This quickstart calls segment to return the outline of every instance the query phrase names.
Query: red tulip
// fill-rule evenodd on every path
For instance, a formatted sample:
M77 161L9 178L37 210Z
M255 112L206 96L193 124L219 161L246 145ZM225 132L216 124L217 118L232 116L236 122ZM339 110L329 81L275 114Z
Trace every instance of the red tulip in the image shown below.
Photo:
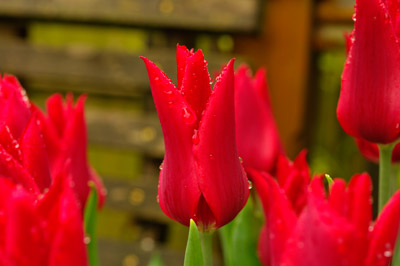
M213 91L211 88L209 75L202 51L193 52L188 50L183 46L177 46L178 86L177 88L156 65L146 58L142 58L146 65L153 97L163 131L165 146L165 156L160 175L158 197L161 208L169 217L187 226L191 218L204 230L209 230L220 227L229 222L234 218L246 203L249 192L249 186L246 176L239 160L236 148L234 105L234 84L233 59L217 78Z
M356 0L355 25L352 35L352 41L348 42L350 47L342 78L342 86L337 109L337 117L344 130L350 135L356 138L361 138L371 142L384 144L393 142L399 137L400 129L400 101L395 100L400 97L400 48L398 44L399 30L398 24L399 16L398 9L400 4L396 1L368 0Z
M273 172L279 154L283 153L283 149L280 140L278 131L274 119L267 89L266 74L264 69L259 69L252 80L250 69L246 66L240 67L235 75L235 102L236 124L236 136L239 155L243 160L243 167L250 168L268 172Z
M262 231L259 242L259 254L263 265L311 266L324 265L340 266L345 265L376 266L386 266L390 263L400 222L400 192L396 193L386 206L373 226L371 226L372 209L371 202L371 181L368 174L355 175L351 180L347 188L345 182L340 179L335 179L328 196L326 195L322 177L317 177L313 179L306 193L308 202L297 216L286 194L270 175L252 171L252 175L256 189L262 201L267 222Z
M41 112L38 108L33 107L37 112L47 149L51 175L55 176L66 170L73 182L75 191L81 205L84 206L89 192L89 182L94 182L100 197L99 206L103 205L106 192L96 172L89 166L87 155L87 133L86 124L84 116L84 104L86 97L81 95L74 107L72 95L68 95L66 99L66 104L63 103L62 95L55 94L47 99L47 116Z
M378 163L379 161L379 149L377 144L361 139L355 139L358 148L363 156L370 161ZM392 162L396 163L400 162L400 144L396 144L393 150L392 155Z
M25 92L14 76L5 75L0 81L0 175L9 179L15 183L23 185L25 189L35 193L43 192L51 186L52 178L67 170L67 176L73 180L75 191L83 209L89 190L88 181L94 181L100 196L100 207L104 201L105 191L101 182L96 173L90 167L87 160L87 133L83 110L85 97L81 97L74 108L73 100L70 95L64 108L61 95L56 94L48 99L48 107L49 117L45 116L40 110L29 102Z
M83 222L80 208L77 200L67 178L58 176L49 190L43 196L38 198L19 186L12 183L5 179L0 179L0 189L1 193L0 200L0 264L10 266L19 266L23 265L38 266L53 266L72 265L83 266L88 265L86 246L84 242Z

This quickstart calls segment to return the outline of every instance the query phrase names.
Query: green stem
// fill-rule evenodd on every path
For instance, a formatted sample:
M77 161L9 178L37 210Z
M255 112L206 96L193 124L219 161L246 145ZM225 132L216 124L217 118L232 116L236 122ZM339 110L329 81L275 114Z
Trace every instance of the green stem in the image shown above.
M212 232L201 232L200 235L202 250L203 254L203 258L204 266L212 266Z
M394 144L385 145L379 144L379 190L378 207L379 213L391 197L391 193L390 184L394 184L395 181L391 180L391 161L392 153L394 146Z

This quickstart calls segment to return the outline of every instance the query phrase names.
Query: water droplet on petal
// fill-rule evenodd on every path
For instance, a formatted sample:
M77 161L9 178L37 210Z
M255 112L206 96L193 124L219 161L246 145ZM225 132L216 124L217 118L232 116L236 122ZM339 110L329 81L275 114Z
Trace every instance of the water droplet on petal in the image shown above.
M85 240L83 240L86 245L90 243L91 242L91 238L89 236L85 236L84 239Z
M199 136L197 128L196 130L195 128L194 133L192 137L192 141L194 145L200 144L199 143Z
M183 110L182 111L183 117L186 122L186 123L190 123L190 124L195 122L195 118L196 119L194 114L186 107L185 107L181 109Z
M159 196L157 194L156 200L158 204L159 202Z
M392 251L388 250L384 252L383 255L383 256L388 258L392 256Z
M163 168L163 166L164 162L162 162L159 167L159 170L162 170Z
M253 185L251 181L249 179L248 181L249 185L249 189L250 191L253 187Z
M209 154L209 157L212 161L214 159L214 155L213 154Z

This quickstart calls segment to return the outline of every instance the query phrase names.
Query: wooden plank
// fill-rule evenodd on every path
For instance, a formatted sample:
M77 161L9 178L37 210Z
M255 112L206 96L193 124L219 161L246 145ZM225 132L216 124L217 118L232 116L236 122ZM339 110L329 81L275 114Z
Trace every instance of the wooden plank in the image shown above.
M7 0L0 0L0 17L8 19L37 20L62 21L70 21L101 24L108 24L165 28L180 28L194 30L201 30L231 32L244 32L255 31L257 28L257 23L260 16L260 0L204 0L200 1L176 0L138 0L134 1L124 0L60 0L56 1L44 0L15 0L11 1Z
M163 158L164 150L163 138L160 124L156 115L134 115L130 113L111 112L106 110L100 110L92 111L88 110L86 113L86 117L89 134L89 139L92 144L97 144L123 148L127 148L139 150L150 156L158 158Z
M6 72L15 75L24 80L31 89L38 89L50 91L62 91L85 92L94 94L136 97L149 91L149 83L146 69L138 54L117 53L92 50L79 50L59 49L40 46L35 46L20 42L1 41L0 46L0 72ZM175 83L176 69L175 49L165 49L148 50L140 54L154 61ZM228 62L228 58L222 55L208 54L205 58L210 58L209 69L220 69L222 64Z
M157 201L157 176L147 176L142 179L150 178L154 183L146 182L131 182L119 180L116 180L112 178L103 177L103 181L108 192L107 201L107 206L113 209L131 212L136 216L151 219L155 219L159 221L166 222L170 220L161 210Z

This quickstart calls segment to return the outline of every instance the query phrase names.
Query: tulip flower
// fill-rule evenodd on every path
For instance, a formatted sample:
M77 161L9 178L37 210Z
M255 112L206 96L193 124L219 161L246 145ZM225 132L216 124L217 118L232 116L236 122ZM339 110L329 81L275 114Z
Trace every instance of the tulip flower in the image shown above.
M87 158L87 134L83 111L85 97L81 97L74 108L72 96L67 96L67 103L64 108L61 95L56 94L48 99L48 118L37 107L30 103L24 90L15 77L4 74L0 81L0 175L13 181L33 193L44 193L51 185L52 179L63 172L68 171L67 177L73 180L74 188L83 211L89 191L88 181L93 181L96 185L100 198L99 207L104 202L105 190L95 171L90 168Z
M275 124L267 89L266 74L264 69L259 69L252 80L250 69L245 65L240 67L235 75L235 102L236 124L236 136L239 155L242 159L244 168L250 168L268 172L273 172L279 154L283 153L283 149L280 140L278 131Z
M55 178L53 184L45 194L41 197L37 197L20 186L12 183L8 180L4 178L0 179L0 214L0 264L10 266L30 265L31 266L64 266L71 265L84 266L88 265L86 246L84 239L83 224L80 207L74 193L68 178L61 176Z
M400 48L398 44L399 33L398 26L399 15L397 11L400 4L396 1L366 0L356 0L355 24L354 29L348 42L349 51L342 77L342 85L337 110L337 117L344 131L355 138L361 138L370 142L385 144L391 143L398 139L400 132L400 101L394 100L400 98Z
M371 161L376 163L379 162L379 149L377 144L361 139L355 139L358 148L363 156L367 159ZM392 163L396 163L400 162L400 144L396 144L393 150L392 155Z
M84 116L84 105L86 97L80 96L74 107L72 94L67 96L65 105L60 94L55 94L47 99L47 116L34 106L33 108L37 113L47 149L51 175L55 176L66 169L74 184L74 189L83 209L89 193L89 182L93 182L97 189L99 196L99 208L103 205L106 192L102 183L96 172L89 166L87 155L87 133L86 124Z
M246 203L249 193L249 184L239 159L236 147L234 103L234 83L233 60L228 63L217 80L212 90L211 82L202 51L193 52L182 46L177 46L177 88L156 65L146 58L142 58L147 68L153 97L163 131L165 146L165 154L159 179L158 199L161 208L167 216L187 226L192 218L202 231L206 231L221 227L232 220Z
M349 265L372 266L388 266L391 260L400 222L400 192L397 192L385 207L374 224L371 225L372 214L371 193L372 188L370 177L366 174L355 175L346 187L345 181L341 179L335 179L327 196L323 182L323 177L315 177L306 190L307 202L299 214L295 212L285 191L281 189L275 180L269 174L251 171L252 179L263 204L267 223L262 230L259 241L259 255L263 265L312 266L323 265L334 266Z

